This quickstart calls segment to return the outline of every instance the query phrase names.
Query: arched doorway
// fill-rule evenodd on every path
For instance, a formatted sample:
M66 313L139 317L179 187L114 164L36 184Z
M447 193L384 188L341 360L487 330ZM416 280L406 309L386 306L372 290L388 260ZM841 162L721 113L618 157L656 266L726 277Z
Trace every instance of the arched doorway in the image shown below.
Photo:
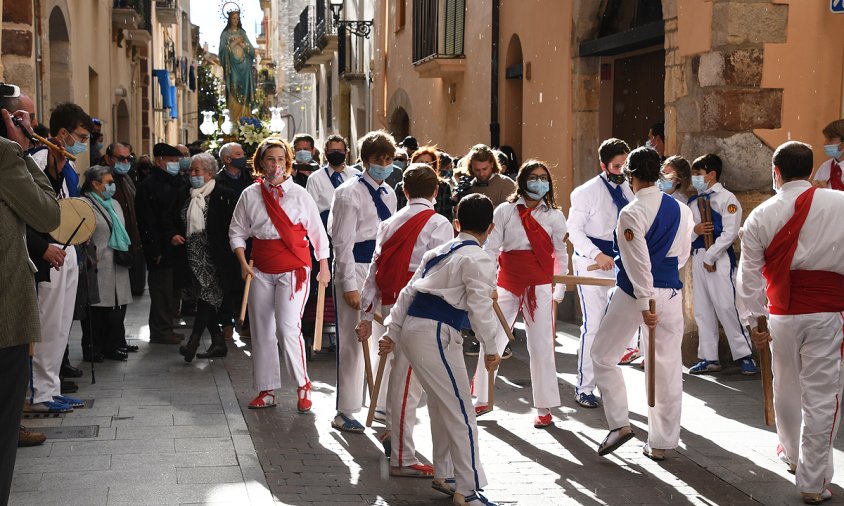
M116 136L114 140L127 143L131 142L131 137L129 115L129 110L124 99L120 101L117 106L116 117Z
M50 14L48 27L49 51L49 67L50 75L49 84L50 110L60 103L72 101L71 68L71 53L68 27L62 10L58 7L54 7Z
M524 67L521 43L518 35L514 34L511 38L507 47L505 62L504 102L503 106L504 116L503 120L502 145L508 145L512 147L519 158L522 154L523 106L523 83Z
M398 107L391 115L388 127L390 132L398 142L410 134L410 127L409 129L410 122L409 115L403 107Z

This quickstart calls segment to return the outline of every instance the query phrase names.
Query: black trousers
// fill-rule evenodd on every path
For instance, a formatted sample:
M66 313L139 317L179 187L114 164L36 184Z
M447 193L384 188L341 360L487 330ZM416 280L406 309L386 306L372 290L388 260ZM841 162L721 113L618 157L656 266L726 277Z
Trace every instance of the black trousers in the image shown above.
M177 300L175 294L174 273L172 268L158 268L148 270L148 284L150 299L150 311L149 316L150 338L154 340L169 337L173 332L173 321L177 307Z
M5 506L8 502L15 465L19 433L19 429L25 394L29 376L29 345L20 345L0 349L0 409L0 505Z
M202 300L196 299L196 313L194 319L192 335L202 335L206 327L212 336L218 335L222 333L221 327L218 321L219 320L218 311L214 306Z
M94 355L100 352L113 352L118 348L126 345L124 324L127 305L123 305L112 308L108 307L88 307L89 312L81 322L83 330L82 343L83 353L88 354L93 340Z

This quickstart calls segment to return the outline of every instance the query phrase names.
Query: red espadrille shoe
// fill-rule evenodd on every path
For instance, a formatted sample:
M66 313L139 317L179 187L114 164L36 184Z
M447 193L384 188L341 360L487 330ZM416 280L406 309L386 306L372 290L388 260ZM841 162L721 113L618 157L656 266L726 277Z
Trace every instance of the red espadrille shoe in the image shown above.
M297 410L301 413L306 413L310 411L312 406L312 402L310 399L311 385L310 381L303 386L298 388L297 389Z
M248 405L249 409L262 409L272 407L276 405L275 396L273 391L261 391L256 398L251 401Z

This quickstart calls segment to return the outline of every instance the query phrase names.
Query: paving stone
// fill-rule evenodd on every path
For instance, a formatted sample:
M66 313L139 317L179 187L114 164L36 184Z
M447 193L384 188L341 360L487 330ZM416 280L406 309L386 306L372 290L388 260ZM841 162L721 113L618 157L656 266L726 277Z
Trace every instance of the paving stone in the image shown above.
M236 465L232 466L218 467L203 467L183 468L177 469L178 481L179 484L187 484L191 483L200 484L239 483L244 482L240 468Z

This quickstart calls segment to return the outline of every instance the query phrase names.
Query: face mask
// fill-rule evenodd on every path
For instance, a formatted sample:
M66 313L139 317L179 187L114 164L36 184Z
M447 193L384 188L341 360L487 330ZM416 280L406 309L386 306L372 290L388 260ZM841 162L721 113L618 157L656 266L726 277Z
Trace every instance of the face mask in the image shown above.
M374 180L378 181L382 181L391 175L394 169L392 165L387 166L383 166L375 164L369 164L368 173Z
M97 143L95 146L95 150L98 151L102 151L104 144L102 143Z
M665 193L669 194L673 193L674 189L674 182L670 180L666 179L661 179L657 181L657 186L659 190Z
M824 152L826 156L830 158L837 159L841 157L844 151L838 149L839 144L830 144L828 145L824 145Z
M777 187L776 174L772 169L771 178L772 176L772 187L776 195L777 194L781 192L781 188Z
M105 185L104 190L104 195L108 198L110 199L116 192L116 184L114 183L110 183Z
M338 166L342 165L345 161L345 154L338 152L329 152L326 156L328 163L333 166Z
M394 161L393 165L402 171L406 168L406 162L402 161Z
M120 175L125 175L129 172L131 168L131 164L128 162L116 162L114 168L114 172Z
M441 176L445 179L449 179L453 176L453 172L451 171L441 171Z
M691 179L692 185L699 193L705 192L708 188L708 186L704 179L705 176L701 175L692 175Z
M625 176L622 174L614 174L607 171L607 173L606 171L608 181L615 184L619 185L623 183L625 180Z
M180 171L180 166L179 162L167 162L166 165L166 172L171 175L174 176L178 175Z
M231 165L236 168L240 170L246 170L247 166L247 161L246 157L242 157L238 158L235 158L231 160Z
M76 141L74 144L70 145L65 148L67 152L75 156L80 154L84 152L87 148L86 144Z
M200 188L205 185L205 180L203 176L190 176L190 183L192 187L196 189Z
M652 141L651 140L647 140L645 144L645 147L654 149L654 145Z
M184 157L179 160L180 170L183 172L187 172L190 168L191 161L189 157Z
M546 181L537 180L535 181L527 181L526 185L527 189L526 193L531 199L536 200L540 200L547 194L550 189L550 182Z
M295 159L296 163L304 164L312 162L313 156L311 152L307 150L300 150L295 152Z

